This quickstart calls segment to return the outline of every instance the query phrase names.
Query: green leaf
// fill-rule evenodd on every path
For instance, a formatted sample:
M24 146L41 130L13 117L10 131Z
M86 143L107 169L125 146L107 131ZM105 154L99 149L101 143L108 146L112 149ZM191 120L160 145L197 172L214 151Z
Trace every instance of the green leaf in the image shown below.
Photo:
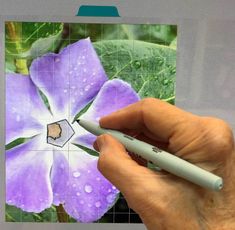
M99 153L96 151L86 147L85 146L74 143L71 144L73 144L84 151L93 156L99 157Z
M170 44L171 49L172 48L175 48L176 50L177 46L177 36Z
M130 83L134 89L139 94L141 98L152 97L163 99L172 103L174 102L175 90L176 60L176 49L169 47L140 41L130 40L112 40L108 41L95 42L94 46L101 60L109 79L118 78Z
M57 215L55 207L53 205L51 208L47 209L40 213L37 213L25 212L18 208L14 206L6 205L6 221L9 222L57 222Z
M56 45L61 36L63 28L63 23L43 23L39 22L35 23L31 22L6 22L6 55L11 55L20 58L34 58L46 53L50 51L54 51L56 49Z

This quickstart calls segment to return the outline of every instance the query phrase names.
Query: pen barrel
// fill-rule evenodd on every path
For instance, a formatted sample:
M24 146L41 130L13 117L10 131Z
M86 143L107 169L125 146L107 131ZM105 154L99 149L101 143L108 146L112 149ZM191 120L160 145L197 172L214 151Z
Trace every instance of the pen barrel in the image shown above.
M223 186L223 182L222 178L215 175L207 171L184 160L174 155L169 153L149 144L136 139L132 137L115 130L105 129L102 128L96 123L84 120L79 120L79 124L87 130L92 133L96 135L106 134L106 133L111 135L121 142L125 147L129 151L134 153L154 164L160 168L177 176L183 178L200 186L214 190L220 190Z
M200 186L214 190L220 190L223 186L223 182L221 178L211 173L180 158L176 156L165 151L161 150L156 147L146 143L138 140L122 133L111 130L107 132L116 138L125 146L128 151L135 153L140 156L149 161L160 168L177 176L183 178Z

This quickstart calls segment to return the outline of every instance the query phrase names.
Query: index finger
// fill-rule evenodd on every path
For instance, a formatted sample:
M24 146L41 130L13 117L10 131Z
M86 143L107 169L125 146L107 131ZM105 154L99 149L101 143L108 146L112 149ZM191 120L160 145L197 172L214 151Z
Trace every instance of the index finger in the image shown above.
M178 108L166 102L153 98L148 98L140 101L134 104L128 106L111 114L101 118L99 122L102 127L107 128L121 130L127 129L141 131L146 129L155 135L163 140L167 141L170 137L174 133L178 126L182 124L183 122L193 120L196 116L192 114Z

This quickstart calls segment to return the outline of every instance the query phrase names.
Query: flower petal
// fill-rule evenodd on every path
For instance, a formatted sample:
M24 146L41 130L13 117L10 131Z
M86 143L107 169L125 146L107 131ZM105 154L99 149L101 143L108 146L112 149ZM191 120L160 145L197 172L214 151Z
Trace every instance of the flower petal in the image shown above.
M114 79L116 80L111 80L106 82L101 89L98 94L94 101L88 110L85 114L80 117L88 120L99 122L100 117L104 116L138 101L140 99L138 95L129 84L119 79ZM76 126L74 126L75 132L79 134L74 138L73 142L79 144L84 145L90 148L93 148L92 145L96 137L90 134L82 128L76 124Z
M6 144L14 140L19 137L30 137L34 135L38 134L43 130L44 126L42 125L43 121L49 117L51 117L38 92L35 86L31 80L29 76L26 76L18 74L7 74L6 77Z
M81 109L95 97L101 87L107 79L105 72L95 51L89 38L88 39L84 39L66 47L58 54L48 54L33 61L30 70L31 77L34 82L43 92L48 98L53 112L59 113L67 113L69 107L70 109L69 113L72 116L76 115L80 109Z
M54 196L54 204L58 205L62 203L66 212L71 216L80 222L86 223L95 221L101 218L116 201L119 191L106 179L100 173L97 168L97 158L89 155L81 150L76 151L70 151L67 153L56 152L54 156L57 163L53 165L52 174L52 184Z
M34 212L38 213L51 206L53 197L52 196L52 192L50 180L50 171L52 164L52 152L49 148L45 148L45 150L39 151L36 150L41 143L41 137L37 136L28 142L6 151L6 200L7 204L15 206L25 211L30 212Z

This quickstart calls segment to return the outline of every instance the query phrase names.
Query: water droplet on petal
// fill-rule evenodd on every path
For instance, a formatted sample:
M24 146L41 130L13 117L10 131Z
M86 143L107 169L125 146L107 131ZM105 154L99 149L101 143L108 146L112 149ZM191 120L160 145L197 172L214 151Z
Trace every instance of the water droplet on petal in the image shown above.
M81 195L80 192L77 192L76 195L79 196Z
M60 60L61 59L57 57L56 59L55 57L55 62L59 62Z
M108 203L112 203L114 200L113 194L109 194L106 198L106 200Z
M84 201L82 200L78 203L83 204L84 204Z
M16 121L19 122L21 119L20 115L17 115L16 117Z
M109 194L112 190L110 189L108 189Z
M69 91L66 89L64 89L63 92L66 93Z
M70 76L73 72L74 71L69 71Z
M82 59L85 59L85 56L83 54Z
M99 181L101 180L100 177L97 177L96 180Z
M85 77L82 82L86 82L87 80Z
M75 178L80 177L81 173L80 175L80 172L77 171L73 173L73 175Z
M90 85L87 85L84 90L87 91L90 89Z
M101 203L102 202L98 201L95 203L95 207L99 208L100 206L101 208Z
M10 200L7 200L8 205L9 204L12 204L13 202L13 201L9 199Z
M75 183L71 186L75 188L76 186L76 184Z
M86 191L84 192L90 193L94 190L93 189L91 185L85 185L84 190Z
M112 189L114 190L118 189L114 186L112 186Z

